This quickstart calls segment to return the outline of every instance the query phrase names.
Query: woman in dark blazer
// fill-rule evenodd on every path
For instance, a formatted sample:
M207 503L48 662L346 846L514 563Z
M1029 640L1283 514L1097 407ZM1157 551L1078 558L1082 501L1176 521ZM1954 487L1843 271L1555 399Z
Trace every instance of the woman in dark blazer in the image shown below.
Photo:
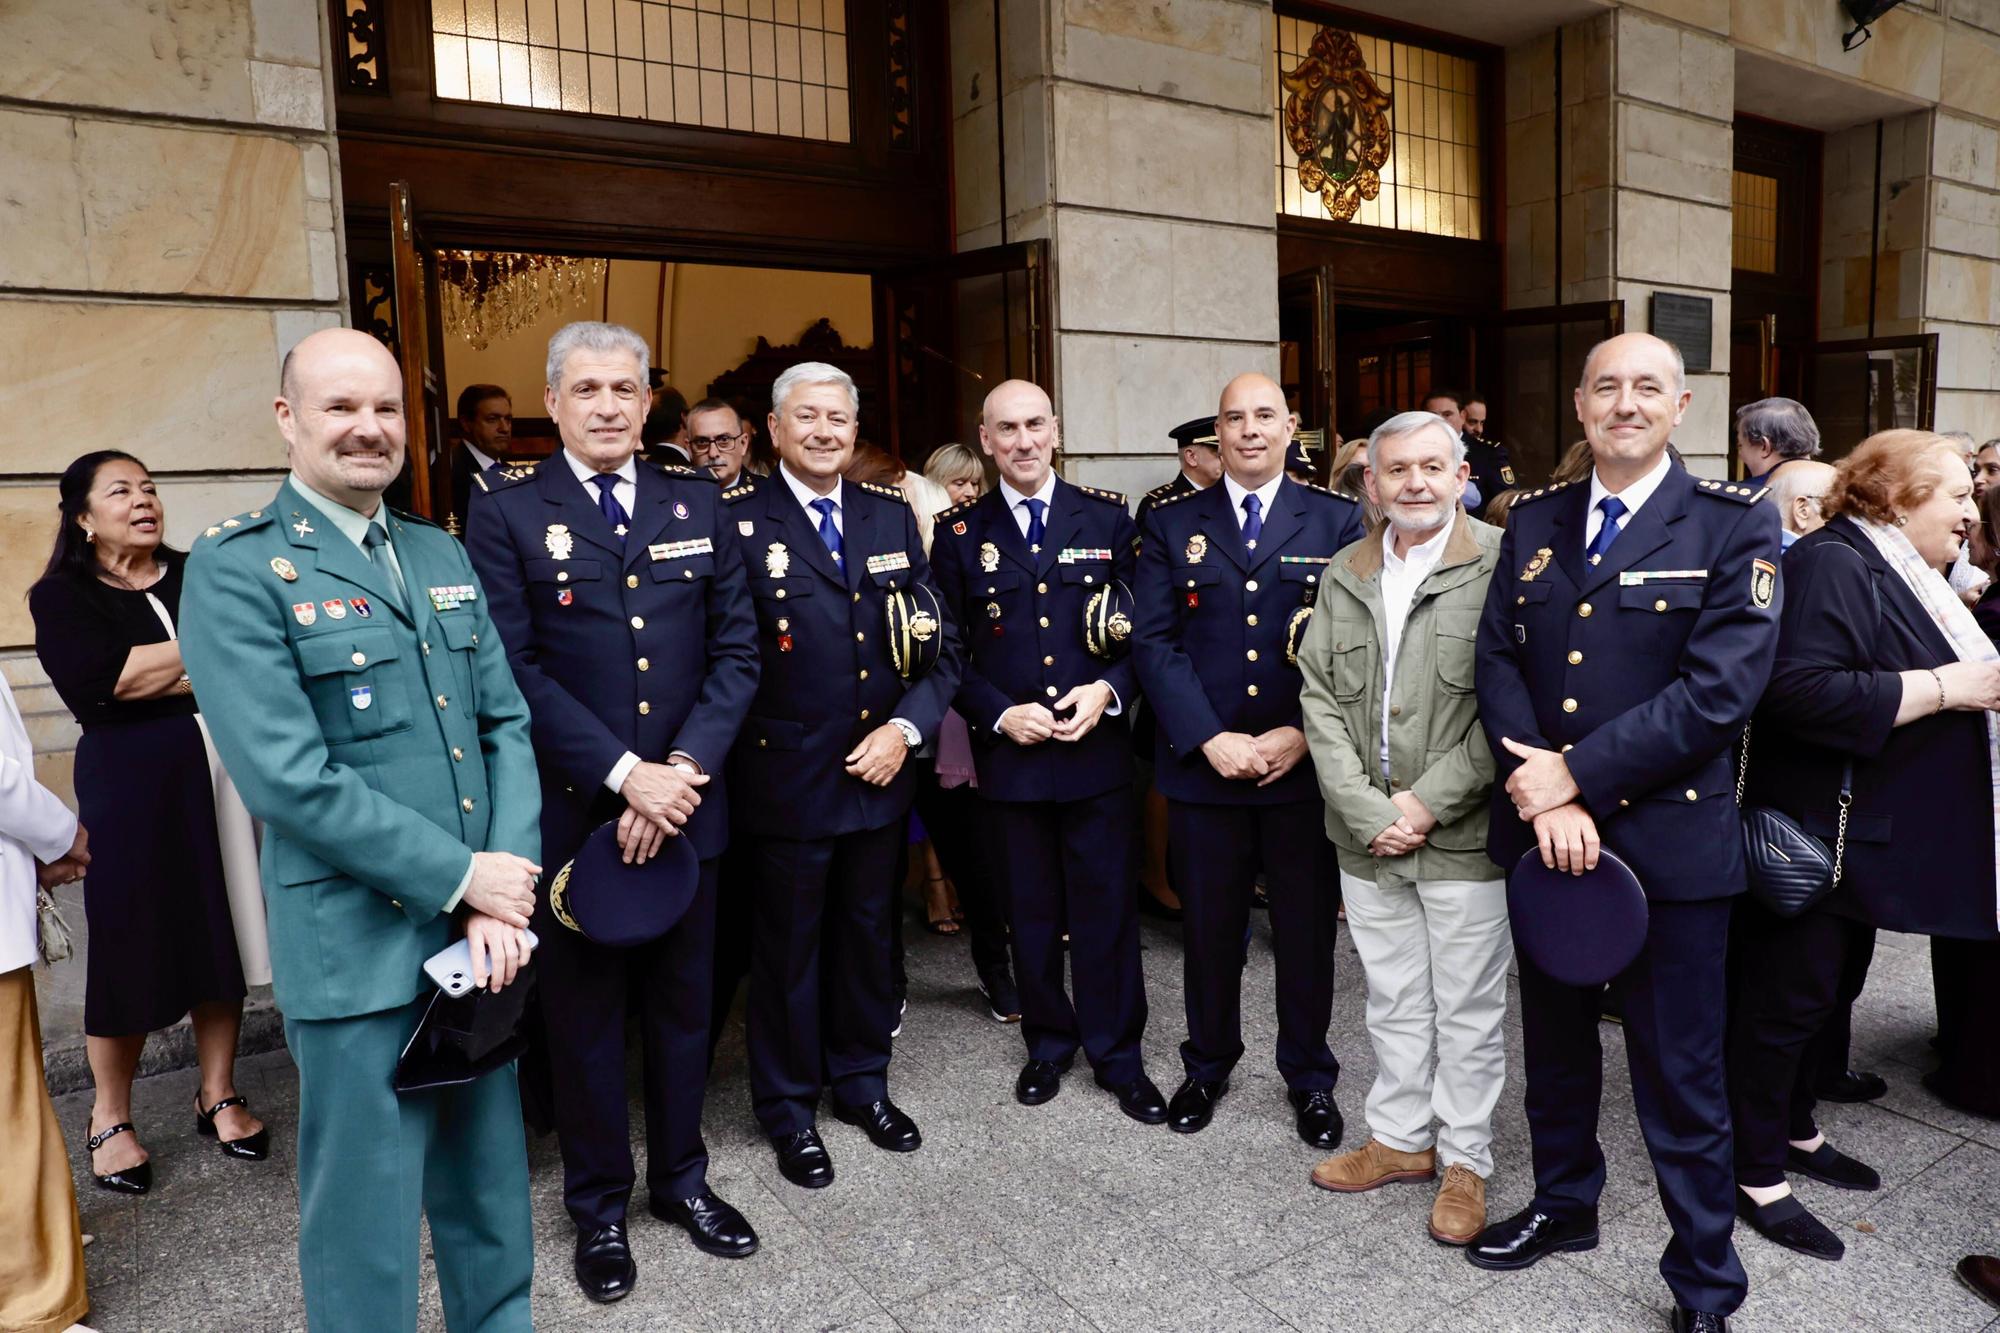
M1797 1078L1801 1053L1833 1011L1842 964L1872 945L1876 928L1930 935L1951 947L1993 948L1996 942L1994 776L1986 711L2000 706L2000 661L1944 578L1976 518L1969 472L1953 444L1927 432L1893 431L1870 437L1845 460L1824 502L1828 525L1797 542L1784 558L1782 618L1776 664L1751 728L1746 805L1775 806L1834 849L1839 838L1842 777L1853 766L1841 877L1834 892L1797 918L1782 919L1748 896L1734 921L1729 1065L1740 1212L1761 1234L1801 1253L1837 1260L1842 1243L1789 1194L1787 1171L1850 1190L1879 1188L1877 1173L1831 1148L1814 1124L1811 1080ZM1977 1053L1965 1046L1946 1052L1946 1065L2000 1059L2000 1048Z

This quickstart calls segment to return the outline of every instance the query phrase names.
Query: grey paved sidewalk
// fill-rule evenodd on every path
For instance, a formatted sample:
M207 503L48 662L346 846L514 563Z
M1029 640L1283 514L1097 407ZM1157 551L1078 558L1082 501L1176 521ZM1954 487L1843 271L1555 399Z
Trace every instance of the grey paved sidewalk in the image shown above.
M979 1008L963 944L911 931L912 1006L891 1074L892 1093L925 1130L924 1149L906 1157L875 1152L857 1130L826 1118L822 1128L839 1171L833 1188L809 1193L784 1184L750 1118L740 1025L722 1051L708 1101L711 1182L761 1230L764 1249L747 1262L710 1260L634 1204L634 1246L642 1270L636 1294L614 1308L590 1306L568 1276L572 1241L552 1139L533 1146L533 1198L538 1237L537 1324L541 1329L1089 1330L1663 1330L1670 1300L1654 1266L1667 1233L1632 1112L1618 1028L1605 1026L1607 1183L1600 1248L1508 1275L1478 1271L1425 1235L1431 1188L1405 1184L1362 1196L1329 1196L1306 1179L1316 1154L1296 1141L1271 1054L1275 1034L1267 927L1260 915L1246 990L1247 1054L1210 1130L1190 1138L1128 1122L1080 1069L1054 1103L1028 1110L1011 1100L1021 1041ZM1833 1141L1882 1171L1884 1190L1861 1196L1803 1183L1799 1194L1847 1240L1847 1259L1832 1265L1796 1257L1739 1228L1753 1291L1735 1326L1742 1330L2000 1330L1994 1311L1955 1284L1950 1267L1964 1252L2000 1250L2000 1125L1950 1112L1918 1086L1933 1013L1924 941L1885 936L1855 1021L1857 1064L1884 1072L1893 1088L1882 1105L1825 1108ZM279 1150L262 1166L227 1161L189 1128L192 1070L142 1080L134 1115L157 1163L154 1193L130 1202L92 1188L81 1162L88 1093L58 1103L78 1166L96 1324L107 1331L300 1329L291 1139L296 1079L283 1052L248 1059L239 1084L277 1131ZM1178 1075L1181 995L1178 929L1145 927L1152 1020L1146 1045L1150 1071L1169 1092ZM1374 1063L1362 1029L1359 967L1343 935L1333 1044L1344 1065L1338 1093L1354 1144ZM1512 1212L1532 1194L1518 1080L1500 1104L1493 1215ZM428 1278L424 1328L443 1327ZM1518 1069L1519 1029L1510 1023L1510 1063Z

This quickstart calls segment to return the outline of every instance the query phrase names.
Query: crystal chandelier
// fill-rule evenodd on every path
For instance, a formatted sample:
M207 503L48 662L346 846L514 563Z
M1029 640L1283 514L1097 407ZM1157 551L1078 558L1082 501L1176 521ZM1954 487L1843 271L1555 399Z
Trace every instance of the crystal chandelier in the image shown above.
M539 254L443 250L438 254L441 307L446 329L464 339L475 350L485 350L496 340L507 338L546 316L590 301L601 291L607 268L606 260Z

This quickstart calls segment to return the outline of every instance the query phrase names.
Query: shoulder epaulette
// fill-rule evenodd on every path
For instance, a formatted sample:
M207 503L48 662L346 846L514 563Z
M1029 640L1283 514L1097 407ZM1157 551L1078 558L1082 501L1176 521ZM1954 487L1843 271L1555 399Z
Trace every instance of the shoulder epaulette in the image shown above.
M1711 479L1701 479L1696 482L1696 492L1746 505L1753 504L1769 494L1770 487L1758 487L1745 483L1724 482Z
M935 514L933 518L934 524L941 524L954 519L969 512L978 505L980 500L976 499L952 507Z
M907 504L909 499L906 494L900 487L888 486L873 482L865 481L855 481L854 484L862 489L882 497Z
M417 514L392 507L390 511L395 518L407 523L423 527L439 528L441 526L432 520Z
M1182 502L1197 495L1203 494L1204 490L1191 489L1175 493L1161 496L1154 502L1154 508L1164 507Z
M1091 486L1072 483L1077 491L1103 501L1116 504L1121 507L1125 507L1127 503L1125 495L1119 492Z
M720 498L726 502L734 502L755 494L757 490L756 484L748 481L739 481L738 483L723 490Z
M1355 497L1315 482L1303 481L1297 481L1296 484L1307 490L1355 504L1360 503Z
M714 473L705 468L697 468L686 465L659 462L646 458L647 462L666 475L712 481L716 481Z
M220 523L206 528L203 533L203 541L220 541L268 525L274 521L274 517L263 509L259 509L225 519Z
M535 476L539 465L537 461L513 462L499 465L494 468L474 473L472 478L484 492L502 489Z
M1519 490L1512 503L1516 507L1562 491L1575 484L1574 482L1560 482L1530 490Z

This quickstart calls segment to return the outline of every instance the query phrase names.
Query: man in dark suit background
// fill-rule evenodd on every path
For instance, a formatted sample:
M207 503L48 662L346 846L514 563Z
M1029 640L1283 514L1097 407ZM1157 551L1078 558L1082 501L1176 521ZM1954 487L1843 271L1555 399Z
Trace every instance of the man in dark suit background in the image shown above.
M1277 384L1261 374L1237 376L1223 391L1217 422L1224 476L1220 484L1158 503L1143 518L1137 590L1136 660L1140 682L1157 718L1156 781L1169 803L1170 855L1175 887L1183 897L1188 1038L1181 1048L1187 1076L1169 1106L1169 1128L1189 1134L1205 1128L1241 1054L1240 987L1252 887L1260 869L1265 874L1277 974L1279 1033L1276 1054L1303 1141L1322 1150L1339 1146L1343 1124L1332 1094L1339 1067L1326 1039L1331 1013L1336 926L1335 857L1325 834L1323 805L1304 737L1296 652L1325 569L1335 553L1364 535L1357 501L1287 478L1282 468L1296 423Z
M458 519L461 533L468 516L475 476L489 473L506 463L513 430L513 410L510 393L500 385L482 383L467 386L458 397L456 410L461 436L452 456L452 515Z
M664 937L630 949L603 948L554 918L545 893L537 904L540 987L568 1209L578 1228L575 1274L586 1295L602 1303L628 1295L637 1276L624 1223L635 1176L629 1141L623 1033L628 986L637 990L645 1056L649 1204L654 1215L681 1225L700 1249L724 1257L746 1257L759 1243L747 1221L708 1189L700 1123L704 1098L718 863L729 833L721 770L757 686L755 632L738 548L727 532L719 490L711 478L690 469L663 470L634 458L647 405L647 343L622 326L581 321L562 328L550 342L545 403L563 447L538 467L509 469L498 481L482 476L466 541L529 708L542 775L545 866L560 868L596 826L614 818L627 860L644 862L668 836L692 838L702 868L694 902Z
M1059 426L1047 394L1034 384L1011 379L993 388L983 403L979 439L999 470L999 486L976 501L937 516L933 563L948 608L965 638L966 666L956 702L970 732L992 849L1002 881L1016 959L1028 1058L1016 1081L1016 1099L1033 1107L1054 1098L1079 1046L1127 1116L1151 1125L1166 1119L1165 1100L1145 1074L1139 1045L1147 1013L1133 894L1135 816L1130 746L1119 716L1137 691L1129 656L1130 613L1104 610L1104 641L1087 645L1086 618L1095 602L1128 588L1135 570L1136 531L1121 494L1068 484L1051 467ZM1066 932L1076 1001L1064 990Z
M1138 504L1141 516L1160 502L1181 495L1205 489L1221 480L1223 468L1214 415L1194 419L1175 427L1169 434L1176 442L1180 469L1174 478L1146 492Z
M905 1153L921 1146L920 1130L889 1098L886 1081L897 1008L892 992L890 927L895 873L915 781L905 757L937 733L961 671L958 637L947 616L909 617L906 627L936 651L935 664L921 677L892 651L887 621L890 597L922 602L937 596L914 516L901 489L842 478L854 454L860 404L851 378L832 365L806 362L790 368L774 383L769 428L782 463L762 486L739 485L724 492L755 602L763 673L730 765L736 836L743 839L754 892L748 1039L753 1108L787 1180L806 1189L830 1185L834 1167L815 1125L821 1090L830 1082L834 1116L861 1127L878 1148Z
M1647 892L1650 922L1641 954L1616 981L1636 1107L1673 1234L1659 1266L1676 1300L1674 1327L1719 1333L1747 1290L1732 1240L1735 1184L1724 1070L1725 959L1732 898L1746 889L1730 744L1748 720L1770 675L1777 636L1779 518L1754 487L1694 479L1667 454L1691 398L1679 352L1649 333L1615 336L1591 351L1574 403L1595 460L1591 479L1523 494L1512 509L1479 631L1477 689L1480 712L1505 785L1495 789L1488 854L1504 868L1535 847L1546 864L1582 873L1607 846L1627 862ZM1594 1248L1605 1163L1596 1136L1602 1076L1598 1028L1600 988L1560 984L1519 953L1526 1090L1537 1192L1527 1208L1485 1230L1466 1251L1475 1266L1520 1269L1555 1251Z

